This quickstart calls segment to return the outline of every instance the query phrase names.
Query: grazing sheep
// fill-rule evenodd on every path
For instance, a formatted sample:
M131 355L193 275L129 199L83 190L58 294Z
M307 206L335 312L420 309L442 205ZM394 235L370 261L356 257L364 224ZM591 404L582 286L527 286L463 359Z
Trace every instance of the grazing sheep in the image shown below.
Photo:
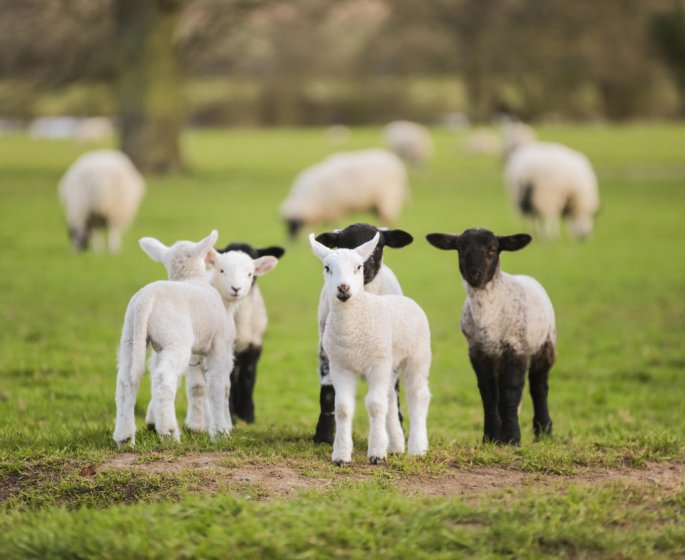
M408 450L411 455L421 455L428 450L426 423L430 394L427 381L431 362L430 333L428 320L422 309L412 300L404 296L394 295L380 296L368 293L364 288L364 263L373 255L381 235L377 232L372 240L354 249L331 249L316 241L314 234L310 234L309 241L314 253L324 264L324 286L329 307L323 339L323 348L330 361L330 373L335 391L335 406L336 428L332 459L338 465L349 463L352 457L352 420L355 404L356 382L359 376L366 377L369 387L365 402L369 418L368 458L373 465L385 460L388 452L404 452L404 436L398 415L396 394L393 389L398 372L406 391L410 423Z
M433 144L431 136L427 128L420 124L408 121L394 121L384 126L384 135L387 146L400 157L407 162L414 165L423 165L429 160L433 152Z
M352 212L369 211L377 213L381 222L385 225L390 225L397 220L409 193L408 189L406 168L397 156L383 149L371 149L358 151L337 153L301 172L296 178L290 193L279 209L286 223L290 237L294 239L303 225L312 225L339 220Z
M561 217L568 219L571 235L582 240L592 232L594 218L599 210L599 196L596 176L590 163L584 155L563 145L552 143L534 142L525 144L513 150L507 158L504 173L505 181L514 205L524 217L532 218L536 232L545 238L552 239L558 237Z
M497 236L487 229L469 229L460 235L434 233L427 236L428 241L438 249L459 251L459 267L467 293L461 320L461 328L468 342L470 360L476 374L484 410L484 440L518 445L520 441L518 411L524 387L526 368L529 372L530 390L534 407L533 429L536 437L552 433L552 423L548 410L548 376L556 358L556 337L554 309L543 287L532 277L521 275L510 275L500 270L499 255L501 251L517 251L529 244L532 238L526 234Z
M231 378L230 405L231 413L249 423L255 422L253 395L257 372L257 364L262 352L263 337L268 324L268 318L264 301L257 282L256 273L246 295L240 300L235 315L236 337L234 345L235 360ZM279 259L286 253L284 248L275 246L257 249L246 243L232 243L219 250L220 253L230 253L245 254L255 261L255 268L259 268L259 259L269 256Z
M374 252L364 264L364 290L379 295L402 295L402 290L398 281L391 269L383 263L383 247L401 248L412 243L414 237L402 230L390 230L363 223L355 223L342 230L336 230L318 235L315 240L329 248L353 249L372 239L374 235L379 234L379 241ZM313 441L320 443L333 443L335 428L334 410L335 392L330 375L329 360L322 346L327 316L329 311L328 297L322 288L318 310L320 394L320 413ZM399 384L396 388L399 409ZM403 417L399 412L400 423Z
M261 338L266 327L266 312L261 294L256 284L256 278L274 268L278 259L285 251L277 247L256 250L245 244L232 244L218 252L225 253L220 259L221 271L230 287L230 294L222 296L230 330L229 335L235 355L235 359L231 379L230 395L226 401L232 403L236 390L234 385L236 369L246 371L246 378L252 374L250 389L254 386L254 377L256 373L256 360L260 356L252 344L258 340L261 351ZM188 261L188 244L192 242L180 241L169 247L154 238L142 238L140 242L141 248L154 260L164 263L170 280L211 282L214 275L204 273L204 262ZM193 356L186 373L186 388L188 403L186 426L195 431L206 431L205 392L205 382L201 356ZM155 428L155 402L152 398L145 417L149 428ZM248 404L243 405L241 400L240 412L250 411L254 422L251 390ZM156 367L158 355L153 352L149 368L152 372ZM237 389L243 395L245 380ZM243 304L248 309L241 311ZM233 413L232 405L229 413Z
M69 234L74 248L79 252L87 249L94 230L107 230L109 252L116 253L120 249L121 235L133 220L145 190L145 184L143 178L126 155L116 150L107 149L92 151L84 154L73 163L62 178L59 185L59 196L65 211Z

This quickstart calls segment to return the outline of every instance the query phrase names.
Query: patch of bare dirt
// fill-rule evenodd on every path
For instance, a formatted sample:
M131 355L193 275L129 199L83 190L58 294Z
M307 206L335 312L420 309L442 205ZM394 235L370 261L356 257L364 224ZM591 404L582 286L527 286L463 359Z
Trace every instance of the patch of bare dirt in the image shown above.
M519 470L487 467L452 468L440 475L426 475L392 476L393 484L406 493L430 496L466 496L482 494L501 489L522 489L528 487L548 487L552 489L562 489L571 484L597 485L611 483L630 485L653 486L664 492L673 492L685 485L685 463L669 462L648 463L645 468L637 469L626 468L590 469L583 470L573 475L559 475L527 472ZM99 466L98 470L127 468L144 472L166 473L190 470L211 473L226 484L253 485L263 490L269 496L287 496L311 489L324 489L337 482L344 481L370 481L374 479L379 468L362 465L340 471L334 475L311 476L301 473L307 465L294 463L279 465L256 463L231 466L225 462L225 455L211 453L140 462L140 456L133 453L119 454L111 461Z

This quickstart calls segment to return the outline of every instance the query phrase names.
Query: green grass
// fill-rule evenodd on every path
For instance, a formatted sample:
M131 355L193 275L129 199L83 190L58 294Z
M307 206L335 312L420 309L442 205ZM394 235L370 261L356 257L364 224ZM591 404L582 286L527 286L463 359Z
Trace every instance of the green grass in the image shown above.
M297 171L330 152L321 129L187 133L183 141L193 173L149 181L148 193L119 257L71 254L55 187L65 168L85 147L63 142L40 142L17 136L0 137L0 511L0 556L128 557L258 555L265 557L356 557L375 552L399 557L474 555L483 556L636 557L685 554L684 493L646 484L589 486L580 480L560 490L538 485L460 496L428 498L399 491L398 482L433 477L456 477L472 468L487 468L575 476L588 469L643 468L654 462L683 462L685 438L685 160L682 147L684 125L558 126L540 128L542 138L564 142L586 152L597 168L603 205L593 240L579 245L565 238L555 243L536 242L522 252L503 256L504 270L535 275L548 290L557 312L559 359L550 380L550 409L555 425L554 438L533 444L532 407L526 394L521 415L523 443L516 449L480 445L482 421L479 396L458 325L464 295L454 255L435 250L423 240L426 233L484 226L504 234L522 229L503 193L500 162L488 157L466 157L459 148L462 138L435 129L436 158L429 168L411 171L413 200L398 225L415 235L414 245L385 254L407 293L421 304L431 320L434 358L430 381L433 397L429 418L430 454L421 460L398 457L373 470L365 465L366 421L361 383L356 416L354 465L343 473L329 465L330 448L311 444L318 408L316 309L321 281L320 265L303 240L290 246L278 269L260 281L271 317L256 389L257 424L237 426L230 440L213 443L204 435L184 433L181 445L170 445L144 430L143 416L150 390L146 379L138 399L137 469L100 469L119 454L111 438L114 414L115 351L128 298L143 284L165 276L162 266L149 260L137 247L137 238L150 234L163 240L198 239L217 227L221 243L241 239L260 245L286 243L276 210ZM291 465L308 477L334 481L334 487L282 499L265 490L214 484L212 472L145 470L145 464L219 451L226 467ZM379 145L379 129L354 129L348 148ZM183 390L176 402L179 420L186 414Z

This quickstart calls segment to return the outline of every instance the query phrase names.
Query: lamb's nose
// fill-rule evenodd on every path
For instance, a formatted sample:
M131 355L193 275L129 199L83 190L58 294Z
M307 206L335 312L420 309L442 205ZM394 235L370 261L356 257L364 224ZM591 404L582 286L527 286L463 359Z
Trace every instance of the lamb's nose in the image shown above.
M338 289L339 293L344 294L348 294L350 291L350 286L347 284L343 284L345 283L338 285Z
M232 291L233 289L234 295L238 295L238 294L240 290L240 288L238 288L231 286Z

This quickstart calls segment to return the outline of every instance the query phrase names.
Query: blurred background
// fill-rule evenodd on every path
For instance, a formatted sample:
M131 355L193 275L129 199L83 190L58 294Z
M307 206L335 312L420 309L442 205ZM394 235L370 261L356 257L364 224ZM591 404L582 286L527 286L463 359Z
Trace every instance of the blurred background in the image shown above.
M179 136L183 127L350 125L377 124L400 118L458 127L468 122L481 124L506 113L527 121L622 121L640 119L679 119L685 114L685 0L673 0L311 0L0 0L0 131L29 127L37 135L68 135L75 120L34 121L44 117L104 117L108 120L88 121L93 136L114 121L121 147L144 172L172 172L185 167Z

